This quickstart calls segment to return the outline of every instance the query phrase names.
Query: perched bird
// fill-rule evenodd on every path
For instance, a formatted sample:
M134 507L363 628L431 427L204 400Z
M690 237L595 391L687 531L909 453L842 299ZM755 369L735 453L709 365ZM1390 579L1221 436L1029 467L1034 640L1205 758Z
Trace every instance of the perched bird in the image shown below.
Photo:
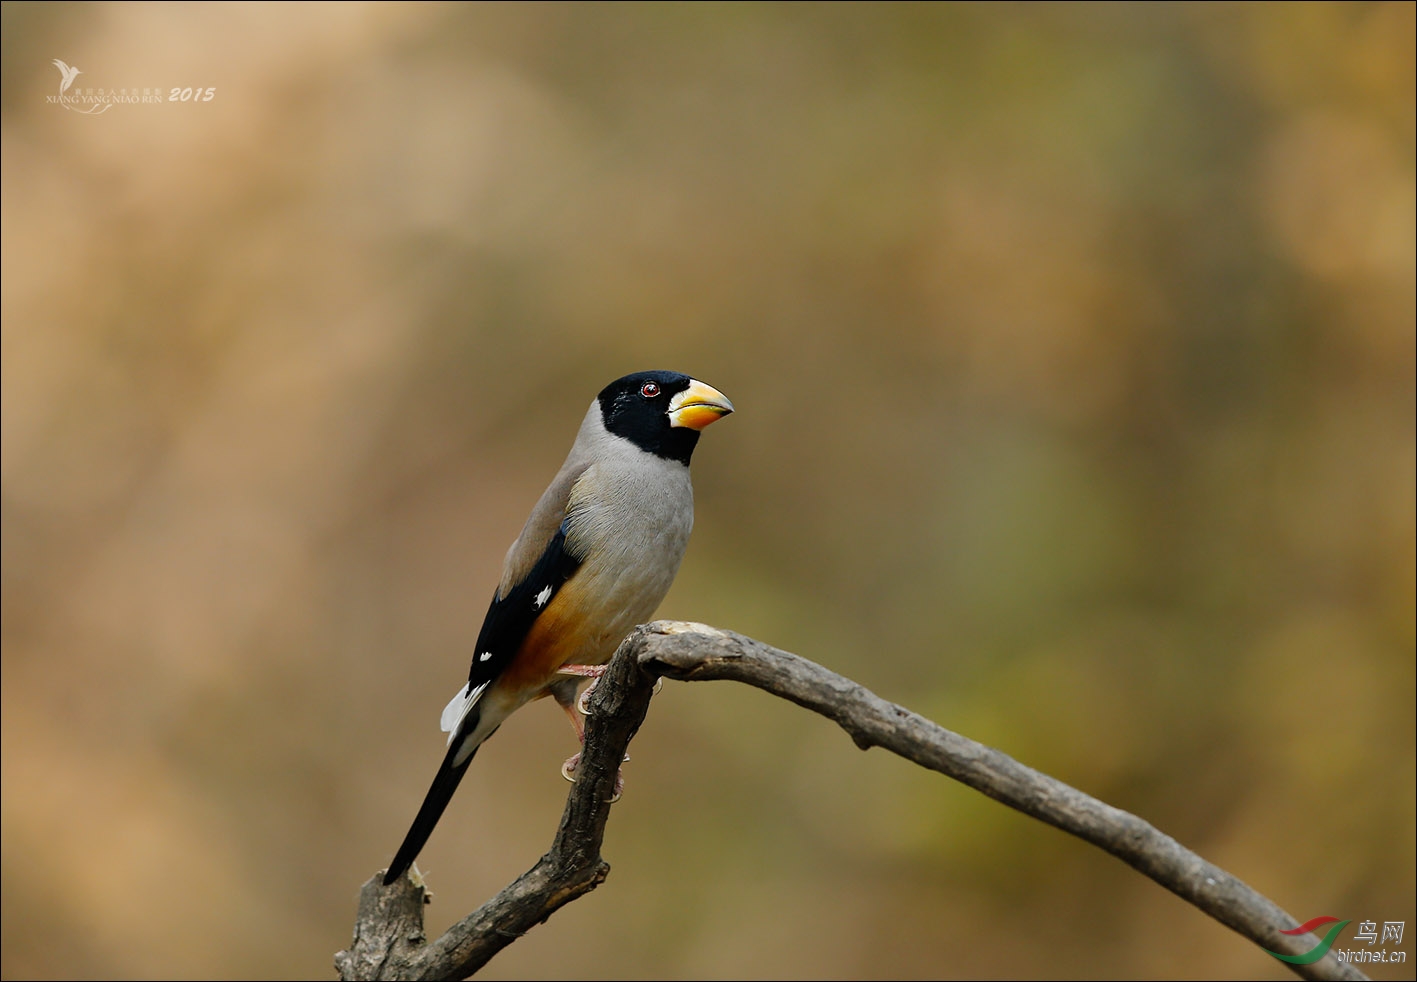
M717 389L677 372L652 371L627 375L604 388L588 409L567 459L537 504L506 556L501 577L474 648L469 680L442 712L442 729L449 733L448 750L419 811L383 880L390 885L413 863L445 809L477 749L511 713L532 700L551 695L567 713L583 740L583 730L575 707L577 687L593 666L602 666L633 627L649 619L669 589L681 561L693 523L693 499L688 466L702 429L734 409Z

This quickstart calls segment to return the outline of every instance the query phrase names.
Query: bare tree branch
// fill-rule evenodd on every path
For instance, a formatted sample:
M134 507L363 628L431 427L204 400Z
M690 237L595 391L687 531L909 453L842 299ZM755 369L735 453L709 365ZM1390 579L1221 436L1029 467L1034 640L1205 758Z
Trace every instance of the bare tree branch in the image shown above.
M423 934L423 906L429 899L417 868L388 887L382 886L382 870L362 886L354 939L349 949L336 955L335 964L342 980L464 979L482 967L493 956L560 908L603 882L610 868L599 856L618 772L628 745L644 718L656 680L640 670L638 655L641 628L623 642L593 694L582 756L552 848L526 873L430 944Z
M1146 822L883 699L858 684L805 659L735 633L693 623L661 621L638 628L620 647L592 698L580 779L572 788L552 849L529 871L431 944L422 935L422 909L427 897L417 872L385 888L378 873L363 886L353 945L335 957L341 979L463 979L478 969L499 951L565 904L600 885L610 869L599 855L619 761L645 716L654 681L661 676L688 681L726 679L753 685L836 721L862 749L878 746L959 781L1003 803L1102 848L1264 949L1294 955L1312 950L1320 941L1311 934L1293 937L1280 933L1299 925L1292 916L1239 879L1201 858ZM1313 979L1366 979L1365 975L1330 952L1313 964L1289 966L1301 977Z

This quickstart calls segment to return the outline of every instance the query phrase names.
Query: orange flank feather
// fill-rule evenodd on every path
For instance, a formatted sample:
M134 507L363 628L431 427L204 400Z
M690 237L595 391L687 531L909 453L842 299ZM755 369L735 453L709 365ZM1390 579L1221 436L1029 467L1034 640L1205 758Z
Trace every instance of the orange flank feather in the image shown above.
M584 587L573 576L553 598L548 606L533 623L516 655L494 685L497 690L528 700L542 697L549 694L546 687L557 680L557 671L565 664L589 657L588 650L593 654L601 639L587 636L586 627L599 621L587 609Z

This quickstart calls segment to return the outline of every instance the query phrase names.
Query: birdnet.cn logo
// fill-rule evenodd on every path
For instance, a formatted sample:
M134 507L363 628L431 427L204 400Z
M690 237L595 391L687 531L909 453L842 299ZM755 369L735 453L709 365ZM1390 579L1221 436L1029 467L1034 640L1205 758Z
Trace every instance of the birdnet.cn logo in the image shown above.
M51 63L60 73L57 95L46 95L46 101L78 114L94 116L101 115L118 105L152 105L212 102L216 95L216 87L168 86L136 86L114 87L75 85L76 79L84 73L82 69L55 58Z
M1377 922L1369 920L1361 921L1352 941L1368 946L1348 949L1334 947L1334 943L1351 920L1343 920L1330 916L1318 916L1293 929L1281 932L1286 935L1299 936L1332 925L1317 945L1307 952L1295 955L1287 955L1272 951L1267 952L1278 959L1291 964L1304 965L1313 964L1331 951L1338 960L1351 963L1375 963L1401 964L1407 962L1407 953L1401 949L1393 950L1373 947L1379 943L1400 946L1403 940L1405 921L1386 921L1382 923L1380 935Z

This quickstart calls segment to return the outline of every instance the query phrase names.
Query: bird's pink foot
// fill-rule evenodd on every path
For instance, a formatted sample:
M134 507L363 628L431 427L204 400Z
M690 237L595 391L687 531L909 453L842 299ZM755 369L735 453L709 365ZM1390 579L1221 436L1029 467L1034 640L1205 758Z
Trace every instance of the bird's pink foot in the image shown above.
M580 695L576 703L576 707L582 715L589 715L588 698L598 681L605 673L607 666L603 665L564 665L558 670L558 674L589 678L593 681Z
M606 671L608 666L604 665L587 666L581 665L564 665L557 671L561 674L583 677L588 677L593 680L580 695L575 706L582 715L589 715L588 699L600 679ZM656 678L653 689L653 694L657 694L662 690L664 681L663 676ZM579 726L573 719L573 723L581 733Z
M585 740L585 733L584 726L576 707L571 705L561 704L562 708L565 712L578 737L579 742L583 745Z
M576 714L590 716L588 699L607 669L605 665L564 665L558 670L559 674L592 678L591 682L576 700L574 709L563 702L562 706L576 731L580 742L584 745L585 735L584 727ZM578 752L563 763L561 772L566 781L575 782L575 774L582 754ZM622 773L618 772L611 802L619 800L623 790L624 782ZM659 678L655 681L654 692L658 693L662 689L663 679ZM626 754L623 761L628 762L631 758Z
M556 671L560 674L582 677L599 678L607 671L607 665L581 665L567 664L562 666Z
M561 770L562 776L569 782L574 783L576 779L575 774L580 762L582 754L578 752L563 763ZM623 772L617 771L615 783L610 802L617 802L622 795L624 785ZM627 753L622 762L630 761L630 757Z

